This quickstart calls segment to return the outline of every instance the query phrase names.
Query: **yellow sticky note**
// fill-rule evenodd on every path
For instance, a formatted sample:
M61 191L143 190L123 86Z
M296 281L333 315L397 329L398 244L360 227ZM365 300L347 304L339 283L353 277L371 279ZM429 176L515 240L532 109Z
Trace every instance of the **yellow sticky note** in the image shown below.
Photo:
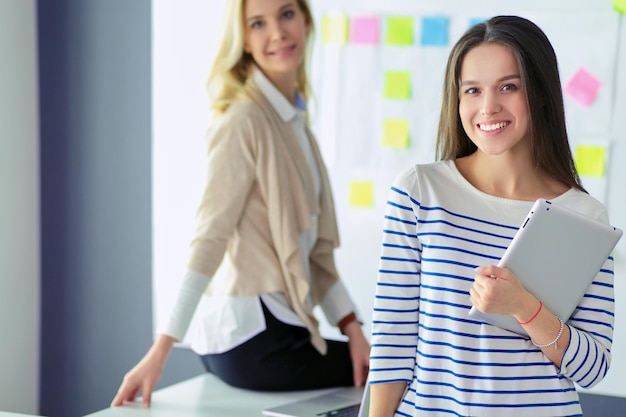
M409 143L409 139L408 122L405 120L385 120L383 130L383 146L392 148L403 149L408 147Z
M390 45L412 45L414 42L414 35L413 30L414 22L412 17L400 16L396 16L394 17L388 17L387 22L385 36L385 42Z
M384 90L384 97L390 99L409 99L411 94L410 81L410 72L406 71L388 71L385 73Z
M322 28L322 42L327 43L344 44L347 42L348 28L348 20L346 16L336 15L328 15L323 17Z
M373 195L374 186L371 181L352 181L350 184L350 198L349 203L351 207L374 207L374 193Z
M626 0L613 0L613 4L614 10L615 10L622 14L626 14Z
M597 145L577 145L575 149L575 163L579 176L596 177L604 177L605 175L606 147Z

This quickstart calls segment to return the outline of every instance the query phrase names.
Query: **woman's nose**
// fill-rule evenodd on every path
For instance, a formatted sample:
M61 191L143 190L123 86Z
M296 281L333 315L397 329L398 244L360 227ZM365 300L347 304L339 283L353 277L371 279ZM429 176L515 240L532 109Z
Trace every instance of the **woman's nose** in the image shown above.
M269 24L270 28L270 35L272 40L279 40L284 38L285 36L285 32L280 22L273 22Z
M482 97L481 108L481 113L487 115L493 114L501 111L501 106L499 103L497 93L489 92L484 92Z

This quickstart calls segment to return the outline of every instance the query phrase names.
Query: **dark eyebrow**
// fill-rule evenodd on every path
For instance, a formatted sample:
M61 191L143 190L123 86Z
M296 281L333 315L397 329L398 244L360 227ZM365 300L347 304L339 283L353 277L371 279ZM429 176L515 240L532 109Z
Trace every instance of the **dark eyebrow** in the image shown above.
M296 5L291 1L280 7L279 12L280 13L282 13L284 10ZM257 20L262 18L262 15L255 15L257 16L252 16L246 19L246 22L251 22L249 21Z
M513 79L521 79L520 75L516 74L512 74L501 78L496 81L500 82L507 81ZM478 84L478 81L468 80L461 83L461 86L471 85Z

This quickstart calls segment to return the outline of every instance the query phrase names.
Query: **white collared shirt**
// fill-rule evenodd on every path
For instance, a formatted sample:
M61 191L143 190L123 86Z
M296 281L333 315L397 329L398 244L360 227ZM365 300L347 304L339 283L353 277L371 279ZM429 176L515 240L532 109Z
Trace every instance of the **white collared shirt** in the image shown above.
M302 321L290 307L286 297L283 293L270 293L255 297L215 296L205 296L201 304L202 296L210 280L209 276L193 271L187 271L175 305L172 310L168 323L159 333L167 334L179 340L184 338L196 308L200 319L192 338L191 348L200 355L220 353L230 350L263 331L266 327L260 301L264 303L273 315L285 323L304 327ZM311 170L315 193L319 200L321 185L320 176L309 138L306 132L306 110L293 105L265 76L257 67L252 76L259 89L283 120L291 124ZM342 282L338 281L328 292L321 304L322 308L330 323L336 323L351 312L358 313ZM317 238L318 215L313 215L312 226L299 236L300 249L307 281L311 280L309 257ZM302 100L298 97L297 102L301 106Z

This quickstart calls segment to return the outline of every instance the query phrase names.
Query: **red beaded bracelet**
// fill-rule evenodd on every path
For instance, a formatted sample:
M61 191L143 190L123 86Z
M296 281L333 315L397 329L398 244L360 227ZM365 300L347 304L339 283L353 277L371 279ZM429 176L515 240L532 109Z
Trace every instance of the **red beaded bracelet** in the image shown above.
M542 309L543 305L543 304L540 300L540 304L538 309L534 315L528 320L524 322L519 322L518 320L518 324L523 325L529 324L531 322L536 318Z

